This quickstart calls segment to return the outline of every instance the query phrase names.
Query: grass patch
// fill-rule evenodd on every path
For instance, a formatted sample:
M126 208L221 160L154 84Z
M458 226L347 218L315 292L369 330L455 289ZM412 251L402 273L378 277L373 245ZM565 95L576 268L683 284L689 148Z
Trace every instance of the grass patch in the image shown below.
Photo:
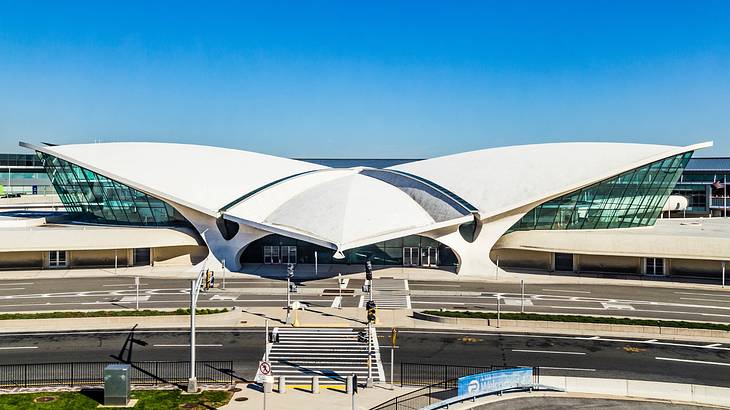
M96 409L99 404L99 400L103 401L103 393L96 389L92 394L80 392L9 394L0 394L0 410L31 409L56 410L75 410ZM205 391L199 394L191 395L183 395L180 390L142 390L133 391L131 397L140 400L133 409L158 410L180 409L182 405L189 404L195 405L184 408L202 409L219 408L229 402L232 395L229 391ZM51 396L57 398L52 401L43 403L34 401L39 397Z
M693 329L700 329L730 331L730 325L726 324L662 320L607 317L572 315L559 315L524 313L501 313L500 318L508 320L526 320L541 321L607 324L648 326ZM460 318L496 319L498 315L494 312L450 311L443 311L427 310L422 313L438 316Z
M42 319L65 318L81 318L104 317L125 317L148 316L162 316L185 315L189 315L191 309L178 309L174 311L146 310L118 310L96 311L49 312L31 313L12 313L0 314L0 320L27 319ZM229 309L222 308L220 309L196 309L196 315L202 315L221 313L225 312Z

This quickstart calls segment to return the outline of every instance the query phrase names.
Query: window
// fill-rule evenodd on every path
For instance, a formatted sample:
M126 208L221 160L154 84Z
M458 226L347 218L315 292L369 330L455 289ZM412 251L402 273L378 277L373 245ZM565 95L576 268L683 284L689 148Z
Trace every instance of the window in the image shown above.
M77 165L47 154L38 152L37 154L51 182L68 212L76 213L78 217L88 222L129 225L177 226L188 226L189 224L182 215L164 201L146 194Z
M264 246L264 264L281 264L280 257L280 246Z
M66 251L49 251L49 262L48 266L51 268L58 268L67 266L67 258Z
M532 230L597 229L649 226L654 224L675 185L691 156L692 152L682 154L657 161L567 194L544 203L531 210L527 214L511 227L509 231Z
M664 258L646 258L646 275L664 275Z

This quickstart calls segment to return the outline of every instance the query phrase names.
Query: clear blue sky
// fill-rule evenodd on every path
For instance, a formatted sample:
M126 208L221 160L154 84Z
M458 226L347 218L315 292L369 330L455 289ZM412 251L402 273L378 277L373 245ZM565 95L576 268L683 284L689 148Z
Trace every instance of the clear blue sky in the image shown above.
M0 1L0 152L22 152L17 141L69 143L130 140L169 141L216 145L298 157L425 157L487 147L538 142L589 140L684 144L713 139L716 147L697 155L730 155L730 1L592 1L360 2L276 2L48 1Z

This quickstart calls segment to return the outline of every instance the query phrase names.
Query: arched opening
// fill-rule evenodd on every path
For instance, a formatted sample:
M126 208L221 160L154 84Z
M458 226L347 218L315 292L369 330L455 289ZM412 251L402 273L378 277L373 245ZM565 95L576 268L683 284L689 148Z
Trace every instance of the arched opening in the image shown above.
M252 242L241 252L239 260L241 264L261 263L268 264L283 264L290 263L315 264L315 253L318 264L340 264L351 265L364 264L367 259L371 260L374 265L389 266L401 266L439 268L452 268L458 264L457 257L451 248L431 238L415 235L394 239L344 251L345 259L333 259L334 250L308 242L276 234L271 234Z

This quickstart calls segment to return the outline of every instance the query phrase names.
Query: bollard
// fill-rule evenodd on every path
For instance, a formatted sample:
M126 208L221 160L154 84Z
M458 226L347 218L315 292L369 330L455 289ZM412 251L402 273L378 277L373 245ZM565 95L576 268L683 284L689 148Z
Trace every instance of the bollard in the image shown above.
M273 383L269 382L264 382L263 385L264 393L272 393L273 389Z
M286 381L285 376L280 376L279 379L278 392L281 394L285 394L287 390L286 385Z
M313 376L312 379L312 393L314 394L318 394L320 393L319 378L318 376Z
M351 375L346 377L346 387L347 393L348 395L352 395L354 390L353 387L353 378Z

